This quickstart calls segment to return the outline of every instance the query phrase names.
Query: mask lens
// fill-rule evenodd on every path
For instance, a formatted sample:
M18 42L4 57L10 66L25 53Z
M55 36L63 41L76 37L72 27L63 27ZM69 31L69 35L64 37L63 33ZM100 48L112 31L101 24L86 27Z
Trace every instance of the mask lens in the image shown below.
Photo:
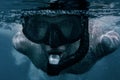
M67 21L62 21L64 22L60 23L59 28L64 36L64 37L69 38L70 38L71 33L72 35L72 30L74 26L73 27L73 23L70 22L72 21L65 20Z
M35 18L30 18L23 29L23 31L27 38L31 40L31 41L38 42L38 41L43 39L45 36L47 31L47 27L50 25L48 23L43 21L39 21L39 19Z
M59 24L59 28L64 36L66 38L70 40L76 39L76 38L80 37L81 31L81 17L71 16L71 17L66 20L65 20Z

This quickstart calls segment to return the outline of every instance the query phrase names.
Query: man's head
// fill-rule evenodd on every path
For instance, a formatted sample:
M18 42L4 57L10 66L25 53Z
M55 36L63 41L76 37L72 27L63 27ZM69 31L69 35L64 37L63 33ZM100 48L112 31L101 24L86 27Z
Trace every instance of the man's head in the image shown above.
M59 0L50 3L50 6L44 9L38 9L37 14L32 15L30 12L24 13L28 15L23 16L24 21L23 26L23 32L25 36L26 37L31 41L34 43L42 45L44 48L45 53L46 51L48 61L47 66L47 73L50 75L56 75L58 74L63 70L75 64L83 59L87 53L89 47L89 43L88 24L88 17L85 13L88 9L87 3L85 0L83 1L75 0L77 1L72 0L68 1L69 0ZM71 48L75 48L73 50L73 52L70 52ZM84 5L82 4L83 2L84 4Z

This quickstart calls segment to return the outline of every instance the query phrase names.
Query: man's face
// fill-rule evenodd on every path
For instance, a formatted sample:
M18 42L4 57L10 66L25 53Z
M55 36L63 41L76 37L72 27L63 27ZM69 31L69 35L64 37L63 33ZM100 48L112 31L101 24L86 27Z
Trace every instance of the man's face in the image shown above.
M66 15L60 16L62 15L56 16L37 16L39 15L36 16L28 17L26 22L25 23L23 28L23 32L28 39L38 44L42 44L46 47L44 47L47 52L49 56L49 60L50 64L58 64L60 60L60 59L64 57L63 54L67 54L68 55L72 53L75 53L76 50L70 51L71 46L74 50L73 46L74 48L74 46L78 48L79 46L79 44L78 44L80 40L82 30L81 26L82 26L81 22L81 18L83 17L79 16L70 16Z

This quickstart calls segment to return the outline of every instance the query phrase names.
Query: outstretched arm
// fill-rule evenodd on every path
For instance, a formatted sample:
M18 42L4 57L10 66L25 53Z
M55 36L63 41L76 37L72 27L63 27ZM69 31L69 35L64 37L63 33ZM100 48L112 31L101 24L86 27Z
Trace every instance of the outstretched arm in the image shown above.
M90 41L91 55L94 55L98 61L99 58L100 59L105 56L112 53L117 49L119 48L120 44L120 28L118 24L118 23L120 19L119 17L111 16L104 16L106 17L102 17L94 20L91 24L92 24L94 25L90 26L90 31L89 31L91 35L90 36Z
M120 27L114 23L117 22L118 22L118 17L116 22L114 19L117 19L112 17L113 20L109 23L105 21L107 20L111 20L108 18L112 18L110 17L104 17L107 18L100 21L99 19L95 20L95 22L90 21L92 22L89 25L90 43L89 50L87 54L84 59L80 62L76 64L73 66L72 66L71 70L70 68L66 70L66 72L70 72L78 74L81 74L90 70L93 65L99 60L112 53L120 47ZM116 25L111 25L111 24L115 24ZM102 21L104 22L101 22ZM108 24L110 25L107 25Z

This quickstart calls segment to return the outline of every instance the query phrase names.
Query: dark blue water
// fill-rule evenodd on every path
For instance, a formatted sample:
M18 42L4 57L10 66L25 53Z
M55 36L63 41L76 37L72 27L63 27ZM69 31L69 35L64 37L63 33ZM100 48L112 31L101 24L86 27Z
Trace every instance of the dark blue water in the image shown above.
M29 2L23 2L23 0L1 0L0 3L0 42L0 80L120 80L120 59L120 48L113 53L105 57L96 63L93 67L89 72L82 75L73 75L69 74L51 78L52 77L49 77L41 71L36 69L32 64L28 58L22 55L13 49L12 42L12 38L17 31L21 28L20 19L19 21L20 15L18 12L17 14L13 12L4 12L2 11L14 10L19 9L28 8L32 8L40 5L39 4L33 0L34 2L31 3L30 0L25 0ZM114 2L110 0L89 0L91 3L91 9L96 8L96 7L102 9L108 8L112 9L115 8L119 9L120 5L119 6L120 2L119 0L114 0ZM92 13L90 14L94 14L94 16L100 17L100 18L104 16L104 17L109 15L110 16L116 17L116 14L118 18L119 16L119 11L114 13L117 13L115 14L111 13L105 12L108 14L102 14L102 11L99 15L98 13L101 11L95 12L97 14ZM99 3L102 5L95 4L93 3ZM119 26L119 24L115 24L117 25L115 26ZM118 23L119 23L120 20L118 20ZM38 1L40 0L35 0Z

